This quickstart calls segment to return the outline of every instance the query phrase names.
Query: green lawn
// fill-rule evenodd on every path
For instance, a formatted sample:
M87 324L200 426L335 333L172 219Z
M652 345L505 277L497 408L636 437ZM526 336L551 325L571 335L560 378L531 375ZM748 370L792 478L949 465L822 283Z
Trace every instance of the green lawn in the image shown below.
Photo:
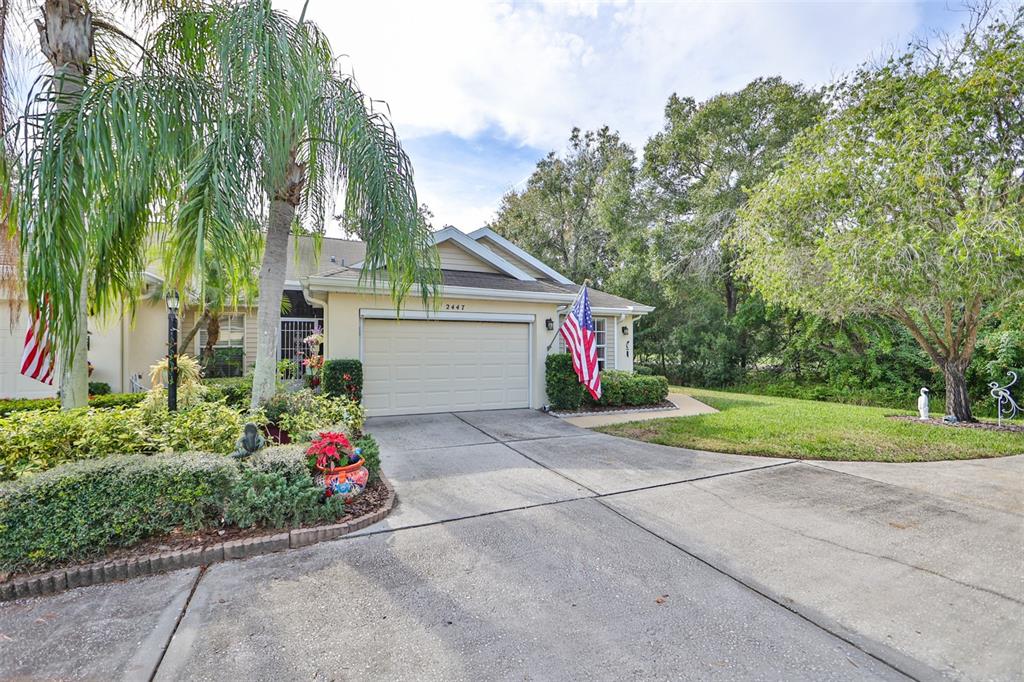
M717 414L619 424L598 428L601 432L665 445L740 454L807 459L905 462L979 458L1024 454L1024 434L938 426L888 419L885 415L898 414L898 410L696 389L678 389L720 410Z

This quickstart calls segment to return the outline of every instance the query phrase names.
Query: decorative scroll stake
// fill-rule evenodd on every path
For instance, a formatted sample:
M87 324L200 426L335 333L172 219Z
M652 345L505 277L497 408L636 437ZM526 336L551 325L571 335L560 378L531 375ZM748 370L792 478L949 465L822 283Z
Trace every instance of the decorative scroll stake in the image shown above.
M991 382L987 385L991 388L990 394L997 400L997 407L998 423L1001 427L1005 412L1006 419L1013 419L1021 410L1020 406L1016 403L1009 392L1009 388L1017 382L1018 378L1017 374L1009 370L1006 374L1013 378L1007 385L1000 387L997 382Z

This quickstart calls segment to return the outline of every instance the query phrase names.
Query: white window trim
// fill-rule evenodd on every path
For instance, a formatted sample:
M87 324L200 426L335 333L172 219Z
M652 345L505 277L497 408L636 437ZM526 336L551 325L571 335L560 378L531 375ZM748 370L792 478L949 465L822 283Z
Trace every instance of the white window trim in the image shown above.
M614 351L609 358L608 353L609 349L608 338L609 333L614 333L615 329L614 323L615 318L600 316L594 316L595 328L598 322L604 323L605 328L604 333L604 343L597 346L599 352L598 356L599 360L604 359L604 370L612 370L616 369L616 354ZM564 338L558 332L558 347L561 353L567 352ZM566 313L559 313L559 326L564 321ZM601 350L605 355L601 359Z
M227 317L236 317L240 319L241 343L237 346L229 346L223 345L218 341L213 348L241 347L244 355L246 344L246 314L243 312L227 312L217 316L222 320ZM196 334L195 339L195 353L197 357L201 354L204 347L203 339L207 331L205 328L200 328ZM223 330L224 326L222 323L221 327Z

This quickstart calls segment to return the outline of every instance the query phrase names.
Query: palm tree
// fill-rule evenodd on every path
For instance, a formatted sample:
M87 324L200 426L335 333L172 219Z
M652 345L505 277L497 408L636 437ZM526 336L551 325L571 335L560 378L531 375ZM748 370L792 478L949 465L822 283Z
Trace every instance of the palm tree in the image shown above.
M314 24L274 11L268 0L253 1L173 14L153 38L152 53L166 62L182 65L195 81L212 80L220 92L209 115L216 123L213 134L199 156L185 192L186 206L181 209L172 243L170 270L182 277L190 273L197 245L203 244L197 214L204 211L214 224L231 225L232 216L223 214L225 186L250 199L264 228L265 246L260 270L257 321L259 331L252 397L254 407L273 395L275 388L281 298L284 286L287 239L300 225L315 234L321 234L339 191L345 194L343 215L367 244L364 275L375 285L382 269L396 306L415 282L421 282L425 299L435 291L439 275L429 230L419 215L411 166L388 119L373 107L351 78L337 72L329 42Z
M34 202L39 188L31 174L38 170L30 148L41 141L39 135L53 124L53 119L78 108L84 89L93 79L109 77L112 70L124 70L127 46L136 42L118 27L98 17L94 5L83 0L42 0L36 21L41 51L52 69L35 99L36 111L20 127L27 148L20 150L29 162L29 169L13 169L6 161L0 177L1 209L0 223L6 227L4 238L18 231L30 309L50 308L51 329L55 333L61 369L60 383L62 407L66 410L88 404L87 320L90 308L89 289L90 250L88 242L89 223L80 216L69 223L47 225L61 232L57 235L39 232L33 222L41 205ZM171 0L110 0L111 9L132 10L143 19L144 25L170 8L197 3ZM7 0L0 10L0 98L6 104L10 98L7 65L7 22L15 3ZM52 191L63 190L72 203L82 203L87 195L73 195L83 189L81 184L70 178L50 177ZM14 188L20 185L11 178L28 173L27 199L12 198ZM75 174L81 172L72 158L61 169ZM27 213L10 208L18 204L31 210ZM38 265L39 259L56 261L51 265ZM5 144L8 140L8 126L3 125ZM61 210L61 216L73 214ZM72 301L68 292L76 292Z

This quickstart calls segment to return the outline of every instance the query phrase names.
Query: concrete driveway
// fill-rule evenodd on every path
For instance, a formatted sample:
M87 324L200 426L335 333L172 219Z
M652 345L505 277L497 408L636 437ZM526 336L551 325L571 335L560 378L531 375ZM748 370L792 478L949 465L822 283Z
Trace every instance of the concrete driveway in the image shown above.
M397 509L385 522L333 543L242 561L0 606L0 677L208 679L709 679L1020 679L1024 674L1024 458L911 465L800 462L697 452L634 442L586 431L541 413L523 410L375 419L367 426L381 441L384 467L400 495Z

